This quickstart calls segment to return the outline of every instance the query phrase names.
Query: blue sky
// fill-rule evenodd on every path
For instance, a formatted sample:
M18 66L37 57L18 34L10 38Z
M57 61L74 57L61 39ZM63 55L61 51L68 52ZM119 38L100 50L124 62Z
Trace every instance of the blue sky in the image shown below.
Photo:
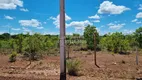
M127 1L117 0L66 0L66 34L68 34L77 33L82 34L85 27L90 24L96 26L96 27L98 31L101 35L105 34L109 32L115 32L117 31L122 32L125 34L129 34L133 32L142 25L142 1L140 0L131 0ZM37 32L41 33L42 34L59 34L59 6L59 0L0 0L0 34L1 34L5 32L9 32L12 34L25 33L30 32L31 34Z

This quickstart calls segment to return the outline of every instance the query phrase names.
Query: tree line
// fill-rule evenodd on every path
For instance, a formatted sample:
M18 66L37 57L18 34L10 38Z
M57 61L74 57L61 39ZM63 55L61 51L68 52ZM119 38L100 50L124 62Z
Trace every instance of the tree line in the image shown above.
M96 39L97 41L97 49L100 50L105 50L103 49L114 52L115 53L126 53L133 50L135 47L139 47L137 48L142 49L142 27L140 27L137 29L136 30L136 31L131 34L124 34L121 32L119 32L109 33L102 36L99 36L99 33L97 31L95 26L91 26L89 25L85 28L84 33L84 37L87 42L88 48L89 49L93 49L94 39L93 34L96 33L97 35Z
M84 34L82 35L76 34L70 35L66 35L66 48L70 49L72 45L73 46L80 47L80 50L82 50L82 48L86 48L83 50L93 50L94 48L94 32L96 35L97 50L107 50L116 53L126 53L133 50L134 47L139 47L137 48L142 49L142 27L139 27L134 33L125 35L121 32L108 33L108 34L103 35L99 35L99 33L97 31L95 26L88 25L84 30ZM36 59L37 55L44 55L42 54L53 55L51 54L57 55L59 52L59 35L44 35L37 33L30 35L29 33L25 34L10 35L9 33L4 33L0 35L0 52L3 53L7 53L9 54L13 52L19 53L27 56L32 60Z

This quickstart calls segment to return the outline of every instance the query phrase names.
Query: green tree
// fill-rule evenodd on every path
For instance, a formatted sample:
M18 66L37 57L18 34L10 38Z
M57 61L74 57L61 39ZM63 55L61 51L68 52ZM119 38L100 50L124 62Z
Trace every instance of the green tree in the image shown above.
M132 49L133 51L134 47L138 46L138 42L136 41L136 37L134 33L132 34L125 35L125 37L128 41L131 51Z
M38 59L34 56L37 56L39 51L41 50L43 45L42 46L42 42L41 44L42 40L41 35L36 33L37 34L31 35L27 35L29 36L25 38L23 44L23 49L25 52L29 54L30 61L31 60L35 60Z
M12 50L15 51L17 50L17 46L16 41L15 39L10 39L9 41L9 45Z
M109 51L112 51L116 53L121 52L127 52L125 51L129 50L130 47L129 40L126 39L124 35L120 32L116 32L111 34L110 33L102 38L100 41L100 44L103 49L105 48L106 49Z
M24 37L23 39L23 34L19 34L18 33L16 42L17 44L17 52L20 53L22 52L22 45L23 41Z
M135 34L136 40L138 43L140 48L142 48L142 27L138 27L140 28L136 29Z
M96 33L96 39L97 37L96 41L97 39L97 45L99 42L99 35L97 31L95 26L93 26L87 25L89 26L85 27L84 33L84 37L87 43L87 48L93 50L94 48L94 33Z
M6 40L8 40L10 38L10 34L8 33L3 33L1 37Z

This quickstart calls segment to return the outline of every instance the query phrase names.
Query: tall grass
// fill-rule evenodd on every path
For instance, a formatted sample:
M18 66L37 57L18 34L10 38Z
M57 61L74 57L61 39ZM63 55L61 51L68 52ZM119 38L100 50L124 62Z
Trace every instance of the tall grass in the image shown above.
M76 59L77 60L71 60L71 59L67 61L67 66L68 74L72 76L78 76L80 74L78 73L81 67L81 61L80 61Z

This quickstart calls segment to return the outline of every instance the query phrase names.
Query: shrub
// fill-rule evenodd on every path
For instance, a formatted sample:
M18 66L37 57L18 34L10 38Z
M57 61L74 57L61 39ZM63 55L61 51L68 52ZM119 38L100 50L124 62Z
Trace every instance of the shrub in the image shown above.
M17 52L12 52L9 57L9 62L15 62L16 60Z
M80 74L78 73L81 67L81 61L77 60L68 60L67 62L67 66L68 74L72 76L78 76Z
M121 63L125 64L126 63L123 59L121 62Z

